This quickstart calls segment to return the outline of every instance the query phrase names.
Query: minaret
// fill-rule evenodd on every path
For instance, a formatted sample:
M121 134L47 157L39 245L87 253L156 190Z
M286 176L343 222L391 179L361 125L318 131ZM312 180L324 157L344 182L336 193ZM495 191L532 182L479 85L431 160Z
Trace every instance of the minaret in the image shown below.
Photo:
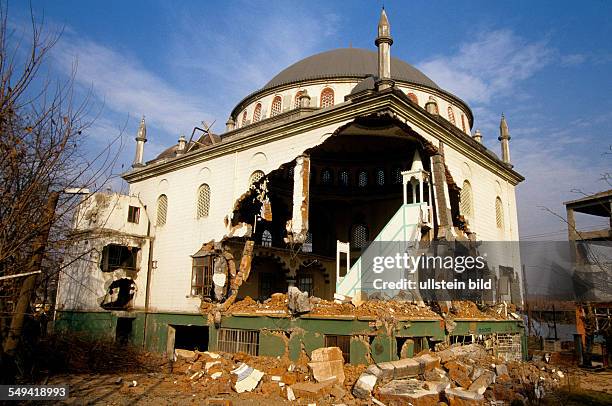
M390 31L390 25L385 11L383 6L378 25L378 35L375 41L375 44L378 48L378 66L379 90L383 90L394 85L391 79L391 64L390 47L393 42Z
M147 140L146 135L146 130L145 117L143 114L140 124L137 135L135 139L136 141L136 147L135 158L132 166L133 168L144 167L144 145Z
M178 140L177 148L176 151L176 155L181 155L185 153L186 151L186 140L184 135L181 135Z
M502 158L501 156L502 161L506 163L510 163L510 156L509 141L511 138L509 132L509 130L504 114L502 113L500 124L500 135L498 139L501 143L501 150Z
M482 135L480 131L480 129L477 129L475 133L472 137L474 140L480 143L482 143Z

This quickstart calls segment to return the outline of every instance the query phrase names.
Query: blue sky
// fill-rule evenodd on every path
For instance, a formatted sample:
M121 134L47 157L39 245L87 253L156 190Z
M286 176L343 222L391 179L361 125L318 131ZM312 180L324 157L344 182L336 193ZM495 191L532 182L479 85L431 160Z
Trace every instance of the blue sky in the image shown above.
M565 224L539 208L543 206L563 214L562 201L581 197L579 191L590 193L611 187L600 178L611 170L612 155L608 155L612 137L612 2L526 1L453 1L385 1L394 40L391 54L417 66L441 86L467 101L476 116L475 128L481 128L486 146L499 153L498 130L500 113L505 112L510 128L512 162L527 179L518 189L519 223L522 238L564 238ZM133 140L141 114L147 117L149 141L144 154L148 160L175 142L180 134L188 135L202 120L217 121L214 128L221 133L231 108L243 97L263 85L285 67L309 55L334 48L352 46L372 49L381 2L369 1L316 1L310 2L238 1L221 2L91 1L34 1L33 8L38 20L43 16L48 30L65 30L49 61L52 75L68 75L76 57L78 64L77 82L79 91L94 90L94 102L102 110L92 129L88 149L98 149L125 127L127 142L120 159L128 169L133 157ZM25 27L29 11L28 2L10 2L8 15L17 27ZM588 227L605 224L604 220L586 219Z

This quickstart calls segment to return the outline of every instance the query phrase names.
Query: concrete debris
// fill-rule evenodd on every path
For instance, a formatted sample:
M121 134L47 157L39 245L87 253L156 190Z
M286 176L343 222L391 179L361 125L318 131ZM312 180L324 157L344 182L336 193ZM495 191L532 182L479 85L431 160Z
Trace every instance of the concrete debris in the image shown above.
M128 385L128 387L136 387L138 383L136 382L138 381L135 380L131 381Z
M352 391L353 395L358 398L362 399L366 399L370 398L372 392L377 382L377 377L368 373L363 372L355 384Z
M230 371L234 374L238 376L237 381L234 386L237 393L249 392L256 388L259 383L264 375L263 372L258 370L251 367L245 363L242 363L237 369Z
M311 369L313 377L318 382L333 380L339 384L343 384L345 379L344 370L344 361L342 353L339 347L326 347L313 350L311 356L311 362L307 364Z
M114 383L117 385L121 384L123 382L123 378L121 377L120 377L116 379Z
M296 399L295 395L291 387L287 387L286 389L287 399L290 401L295 401Z
M211 378L215 380L219 378L223 375L223 372L219 371L217 372L216 372L212 374L211 373Z
M380 388L378 397L383 401L405 404L412 404L416 406L436 405L440 397L440 393L444 388L438 388L435 384L433 389L426 387L425 382L414 379L405 379L401 380L393 380Z
M450 406L485 406L485 400L483 395L478 393L467 390L463 388L452 388L445 390L445 395L449 402Z
M484 394L486 390L489 386L495 382L495 374L490 371L483 371L473 382L469 387L469 391L475 392L479 394Z
M302 382L289 386L292 390L296 397L302 398L313 399L318 399L322 397L334 385L335 381L334 379L329 379L331 380L320 382Z
M352 297L336 293L334 293L333 299L334 297L334 302L338 304L345 304L352 303L353 298Z
M495 366L495 371L497 375L497 376L508 375L508 371L507 366L502 364L499 364Z
M308 297L308 292L302 292L296 287L292 286L288 288L287 300L288 298L287 306L291 313L296 314L308 313L312 309L310 301Z
M193 351L181 349L175 349L174 354L174 359L175 361L180 358L187 359L185 360L190 360L194 358L195 356L195 352Z

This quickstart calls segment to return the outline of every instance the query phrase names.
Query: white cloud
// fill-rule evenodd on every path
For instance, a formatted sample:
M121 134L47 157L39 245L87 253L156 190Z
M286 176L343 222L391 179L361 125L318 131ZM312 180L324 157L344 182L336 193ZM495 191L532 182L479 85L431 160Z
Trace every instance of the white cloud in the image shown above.
M535 42L529 42L522 38L517 36L511 30L498 30L479 34L474 41L462 44L455 55L447 56L437 56L420 64L419 68L442 87L471 102L480 103L488 103L494 96L512 91L516 84L530 77L549 62L552 54L545 41Z
M104 101L105 106L118 113L137 117L145 113L148 122L172 134L189 131L202 120L207 118L206 111L201 101L186 92L182 92L142 66L138 60L115 50L92 41L66 35L53 51L52 56L55 66L67 74L71 73L73 62L77 60L76 82L85 87L91 87L97 97Z

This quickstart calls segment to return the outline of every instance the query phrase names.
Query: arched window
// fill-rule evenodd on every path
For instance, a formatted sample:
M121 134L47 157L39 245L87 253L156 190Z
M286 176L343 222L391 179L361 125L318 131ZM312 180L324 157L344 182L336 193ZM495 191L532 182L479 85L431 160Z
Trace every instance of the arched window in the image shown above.
M253 117L253 123L258 122L261 120L261 113L262 107L261 103L257 103L257 104L254 110Z
M502 201L500 197L496 197L495 203L496 223L498 229L503 229L504 227L504 217Z
M349 185L349 176L348 171L344 170L341 170L339 174L339 181L340 185L344 187L348 187Z
M262 234L261 243L262 246L267 247L271 247L272 245L272 235L269 230L264 230Z
M473 210L472 189L470 184L467 180L463 182L463 186L460 193L460 208L461 214L467 218L472 218Z
M260 181L265 175L263 171L259 170L257 170L252 173L249 179L249 186L251 186Z
M320 104L321 108L330 107L334 105L334 90L328 87L324 89L323 89L320 96Z
M280 96L275 96L272 102L270 116L271 117L275 116L281 113L282 109L282 100Z
M366 225L362 224L356 224L352 226L351 235L351 245L357 248L364 248L368 241L369 236L368 233L368 229Z
M413 92L407 94L408 98L414 103L418 105L418 98Z
M358 183L359 187L366 187L368 183L368 175L367 171L363 170L360 170L358 174Z
M385 174L384 169L380 168L376 170L376 184L379 186L384 186L385 180Z
M400 167L394 167L392 171L392 180L393 184L401 184L403 181Z
M202 184L198 189L197 212L197 218L201 218L209 216L210 198L210 187L206 184Z
M162 226L166 224L168 204L168 200L166 195L163 194L159 196L157 203L157 218L156 225L158 226Z
M295 96L294 104L294 108L299 108L300 106L300 98L303 93L303 91L298 91Z
M462 127L463 131L467 133L467 130L465 121L465 117L462 113L461 119L462 123Z
M448 118L450 122L454 125L456 125L456 122L453 110L451 106L449 106L448 109Z
M242 117L241 123L241 127L244 127L246 125L247 121L247 111L245 110Z
M321 172L321 180L322 184L327 185L331 185L332 183L332 172L330 169L326 168Z

